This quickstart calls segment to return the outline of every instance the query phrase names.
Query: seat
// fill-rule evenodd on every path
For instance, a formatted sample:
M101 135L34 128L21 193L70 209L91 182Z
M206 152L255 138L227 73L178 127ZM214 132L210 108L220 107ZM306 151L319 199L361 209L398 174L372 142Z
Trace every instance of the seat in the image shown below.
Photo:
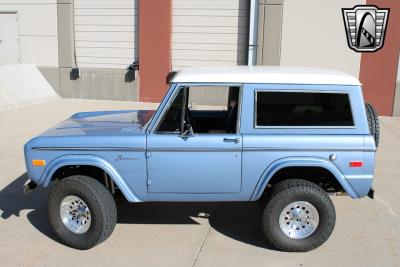
M236 100L232 100L229 106L226 117L225 118L225 128L226 132L231 133L235 133L236 131L237 117L238 107L237 102Z
M224 120L224 130L209 130L208 133L234 133L236 132L237 114L238 109L237 106L237 101L233 100L230 104L228 108L227 113Z

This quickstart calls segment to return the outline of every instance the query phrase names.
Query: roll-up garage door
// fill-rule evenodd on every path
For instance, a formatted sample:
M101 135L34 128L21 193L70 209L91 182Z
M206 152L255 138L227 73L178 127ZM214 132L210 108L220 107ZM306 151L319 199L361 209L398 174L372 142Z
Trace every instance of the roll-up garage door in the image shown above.
M125 69L134 61L138 59L138 0L74 0L74 25L75 39L76 59L78 67L104 68Z
M175 70L189 66L205 66L228 65L245 65L247 61L248 28L249 14L249 0L173 0L172 61L173 69Z

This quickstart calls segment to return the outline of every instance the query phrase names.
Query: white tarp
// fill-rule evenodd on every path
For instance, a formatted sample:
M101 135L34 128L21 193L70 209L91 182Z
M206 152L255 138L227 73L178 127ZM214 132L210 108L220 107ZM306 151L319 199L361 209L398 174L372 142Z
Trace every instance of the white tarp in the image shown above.
M58 95L47 81L42 75L35 65L27 64L20 64L16 65L8 65L0 66L0 110L5 110L24 105L43 102L52 99L58 98Z

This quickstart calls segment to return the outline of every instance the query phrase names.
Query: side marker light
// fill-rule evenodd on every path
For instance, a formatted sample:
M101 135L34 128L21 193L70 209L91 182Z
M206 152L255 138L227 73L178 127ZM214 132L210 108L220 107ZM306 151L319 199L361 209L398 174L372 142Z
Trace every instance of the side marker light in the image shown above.
M350 167L354 168L361 167L363 166L363 162L361 161L350 161Z
M32 166L39 166L41 167L46 166L46 161L44 160L40 160L34 159L36 160L32 160Z

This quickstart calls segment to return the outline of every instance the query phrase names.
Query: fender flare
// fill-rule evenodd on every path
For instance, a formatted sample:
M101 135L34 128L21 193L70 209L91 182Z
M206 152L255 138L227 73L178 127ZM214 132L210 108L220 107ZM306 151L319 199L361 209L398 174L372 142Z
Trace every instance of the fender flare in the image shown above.
M289 167L320 167L325 169L333 174L333 175L346 192L351 198L356 198L359 196L356 192L352 187L343 174L334 164L327 160L323 158L313 157L288 157L279 159L270 164L264 171L261 176L251 197L251 201L255 201L260 198L264 191L268 183L275 173L284 168Z
M57 170L62 167L70 165L75 165L94 166L99 168L106 172L111 178L121 191L125 197L129 202L141 202L143 201L132 189L125 180L119 173L108 161L101 157L92 155L64 155L53 160L48 164L39 181L39 184L41 184L45 187L47 187L52 177Z

